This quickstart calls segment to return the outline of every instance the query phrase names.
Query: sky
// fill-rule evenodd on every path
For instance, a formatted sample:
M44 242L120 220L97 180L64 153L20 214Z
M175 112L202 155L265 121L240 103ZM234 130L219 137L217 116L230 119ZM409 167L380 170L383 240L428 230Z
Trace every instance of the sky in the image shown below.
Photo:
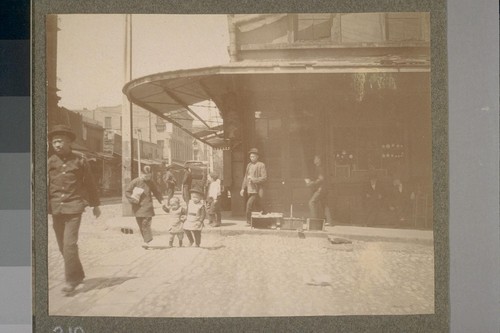
M123 100L122 89L126 82L124 72L125 15L95 14L59 14L58 28L57 75L60 100L59 105L71 109L93 109L99 106L113 106L121 104ZM226 15L132 15L132 79L155 73L175 70L219 65L229 63L229 56L227 50L229 43Z

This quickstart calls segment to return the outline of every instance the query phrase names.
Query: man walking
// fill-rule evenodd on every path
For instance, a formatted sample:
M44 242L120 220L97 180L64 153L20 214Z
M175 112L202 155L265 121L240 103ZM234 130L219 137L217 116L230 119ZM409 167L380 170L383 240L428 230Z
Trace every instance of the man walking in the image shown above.
M97 219L100 215L100 202L97 190L89 164L83 156L72 151L71 146L76 137L70 128L64 125L57 125L48 133L48 138L55 153L48 158L49 196L49 211L52 215L54 229L59 249L64 258L65 276L66 284L61 291L67 294L73 292L78 285L82 282L85 276L83 268L79 258L77 241L82 214L87 206L93 207L93 214Z
M171 166L168 166L166 172L164 176L164 180L166 189L167 203L174 196L176 184L176 180L172 172L171 171Z
M189 203L190 197L190 191L192 183L192 172L190 167L185 163L184 168L185 169L182 182L182 192L183 200L185 201L186 205Z
M256 148L252 148L249 152L250 161L247 166L246 171L244 176L240 193L243 198L245 190L245 188L247 193L246 214L247 226L251 225L251 214L257 202L263 211L263 198L264 192L263 185L267 178L267 174L265 164L259 161L259 153Z

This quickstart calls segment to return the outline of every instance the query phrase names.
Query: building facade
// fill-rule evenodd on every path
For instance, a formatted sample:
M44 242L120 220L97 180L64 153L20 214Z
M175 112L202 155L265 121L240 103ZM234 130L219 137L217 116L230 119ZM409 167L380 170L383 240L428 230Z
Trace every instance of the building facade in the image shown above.
M154 82L140 79L128 83L124 89L130 100L157 114L176 122L172 107L160 106L154 99L142 100L139 92L154 91L158 85L170 89L167 97L158 93L159 99L186 107L204 99L214 101L224 119L223 132L214 127L191 134L197 138L225 151L223 168L225 183L233 193L238 193L248 159L247 152L252 147L257 147L268 170L265 205L268 211L289 212L292 205L295 216L308 216L308 203L311 193L303 179L316 177L312 161L316 154L322 157L329 194L327 200L335 224L432 229L432 156L430 82L430 25L428 13L364 13L360 14L281 14L229 15L228 20L231 63L223 66L177 71L154 76ZM388 210L388 195L394 178L400 178L414 193L408 218L403 220L395 218ZM377 218L368 220L369 210L365 190L369 183L369 174L376 174L384 193ZM231 208L234 215L243 215L244 201L239 195L231 195Z

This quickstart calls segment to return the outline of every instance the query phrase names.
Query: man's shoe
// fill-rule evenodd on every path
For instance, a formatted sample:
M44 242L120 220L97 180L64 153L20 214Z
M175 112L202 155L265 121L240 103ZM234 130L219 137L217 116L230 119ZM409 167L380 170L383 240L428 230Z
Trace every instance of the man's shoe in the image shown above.
M83 282L81 281L75 281L77 282L66 283L66 284L62 289L61 291L66 294L68 294L74 292L77 286Z

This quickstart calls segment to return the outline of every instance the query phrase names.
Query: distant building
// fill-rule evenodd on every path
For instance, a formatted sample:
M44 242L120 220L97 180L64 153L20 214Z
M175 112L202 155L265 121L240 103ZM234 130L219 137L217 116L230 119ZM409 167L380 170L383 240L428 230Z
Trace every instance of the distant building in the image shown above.
M161 155L157 154L152 154L149 158L167 165L174 163L180 166L186 161L193 159L192 137L187 133L174 126L163 119L135 105L132 110L133 116L133 138L139 137L140 140L157 144L161 149ZM100 123L104 127L106 136L112 138L114 134L122 135L122 105L108 107L98 107L92 110L88 109L74 110L77 112ZM185 111L180 112L183 119L183 124L188 128L192 127L193 118Z

